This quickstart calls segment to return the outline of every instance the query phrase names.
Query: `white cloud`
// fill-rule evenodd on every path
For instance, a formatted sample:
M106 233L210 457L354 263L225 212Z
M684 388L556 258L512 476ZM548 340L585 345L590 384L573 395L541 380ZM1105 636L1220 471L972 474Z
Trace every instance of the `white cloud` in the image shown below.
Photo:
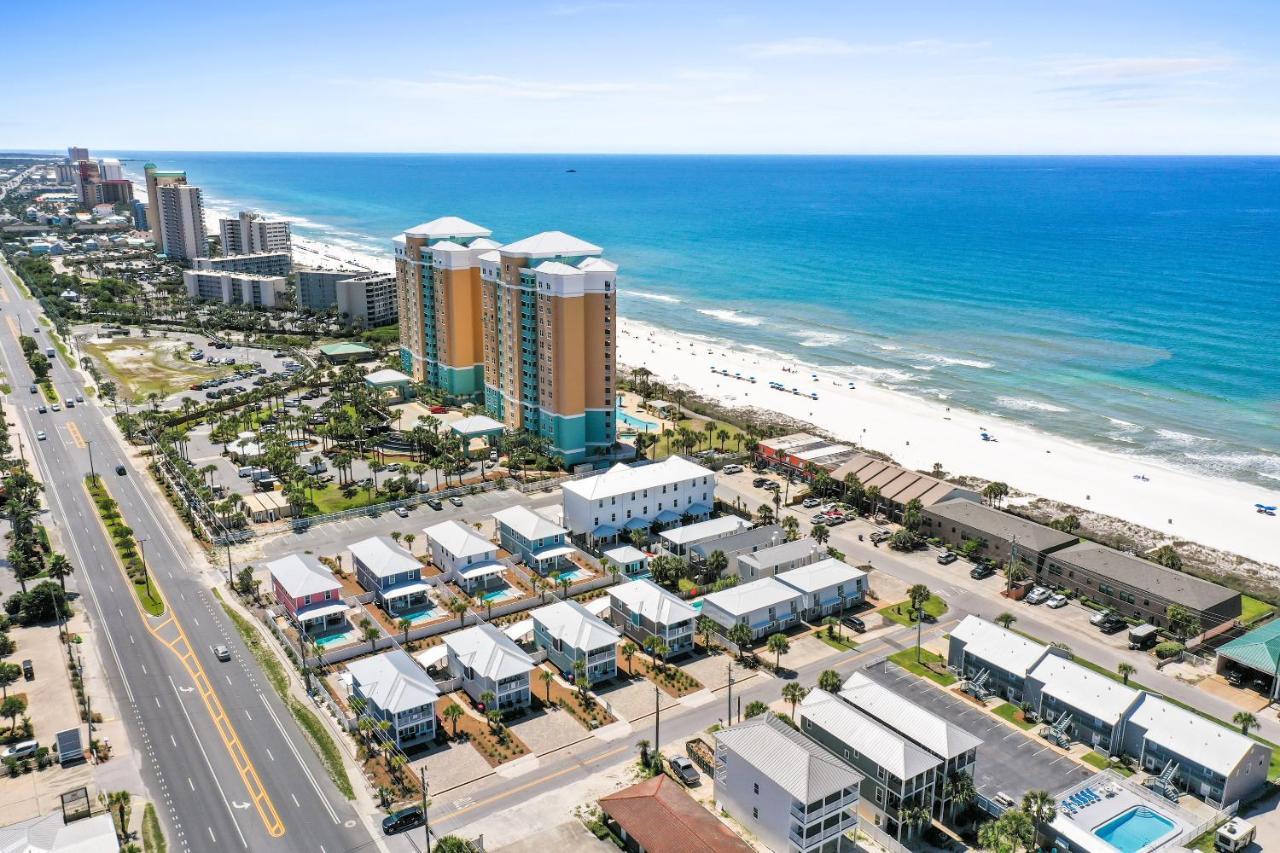
M1224 70L1234 64L1231 59L1220 57L1121 57L1083 60L1059 64L1053 73L1061 76L1112 79L1123 79L1188 75Z
M956 42L937 39L920 39L889 43L853 43L840 39L825 37L795 37L771 42L745 44L747 52L759 58L772 58L802 56L877 55L900 53L918 53L933 54L963 50L981 49L989 46L990 42Z

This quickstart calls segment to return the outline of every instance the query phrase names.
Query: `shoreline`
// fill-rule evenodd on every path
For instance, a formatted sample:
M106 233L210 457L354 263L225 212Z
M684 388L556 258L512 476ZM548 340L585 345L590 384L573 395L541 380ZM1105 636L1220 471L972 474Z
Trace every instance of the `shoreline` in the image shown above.
M849 388L849 380L776 353L764 354L706 341L620 316L617 361L630 368L646 367L658 381L683 386L728 408L758 408L809 424L833 437L886 453L907 468L928 470L938 461L948 473L1004 481L1014 490L1078 506L1161 532L1170 542L1188 541L1280 566L1280 519L1255 512L1254 502L1280 503L1280 494L1241 482L1210 478L1149 457L1122 455L1046 433L1026 425L927 400L862 381ZM770 389L770 380L818 393L819 400ZM712 367L757 378L756 384L711 373ZM996 440L983 442L980 432L988 431Z

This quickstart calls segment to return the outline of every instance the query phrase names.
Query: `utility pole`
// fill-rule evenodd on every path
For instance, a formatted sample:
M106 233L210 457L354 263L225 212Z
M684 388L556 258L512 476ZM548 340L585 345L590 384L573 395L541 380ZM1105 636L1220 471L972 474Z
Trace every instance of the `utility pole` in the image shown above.
M96 473L94 467L92 448L93 441L87 438L86 443L91 474L91 480L95 483L97 482Z
M145 555L145 542L149 540L146 536L139 536L137 539L139 545L141 561L144 575L144 590L149 598L151 594L148 577Z
M425 772L425 767L420 767L420 782L422 793L422 809L424 820L424 831L426 847L426 853L430 853L431 849L431 842L429 822L428 803L428 784Z
M660 742L659 738L660 724L659 718L660 712L660 693L657 684L654 684L655 704L655 724L654 745L655 751L660 752Z
M727 700L726 725L732 725L733 717L732 694L733 679L732 674L732 661L728 661L728 689Z

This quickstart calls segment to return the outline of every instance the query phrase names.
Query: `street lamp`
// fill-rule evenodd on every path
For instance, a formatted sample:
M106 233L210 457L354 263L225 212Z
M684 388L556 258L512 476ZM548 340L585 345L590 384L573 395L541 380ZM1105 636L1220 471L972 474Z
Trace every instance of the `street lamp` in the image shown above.
M145 536L136 536L138 542L140 551L141 562L144 578L144 590L149 598L151 593L145 556L145 543L149 538Z
M91 473L91 480L96 483L97 479L93 460L92 447L93 441L90 439L86 439L86 445L88 453L89 464Z

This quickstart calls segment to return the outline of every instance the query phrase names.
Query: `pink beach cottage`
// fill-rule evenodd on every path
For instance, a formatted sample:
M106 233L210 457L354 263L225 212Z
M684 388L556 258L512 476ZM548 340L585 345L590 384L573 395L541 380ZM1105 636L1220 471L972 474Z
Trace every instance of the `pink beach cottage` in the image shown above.
M276 600L303 633L312 635L326 633L336 628L345 627L347 606L343 601L341 585L330 570L310 554L293 554L267 563Z

